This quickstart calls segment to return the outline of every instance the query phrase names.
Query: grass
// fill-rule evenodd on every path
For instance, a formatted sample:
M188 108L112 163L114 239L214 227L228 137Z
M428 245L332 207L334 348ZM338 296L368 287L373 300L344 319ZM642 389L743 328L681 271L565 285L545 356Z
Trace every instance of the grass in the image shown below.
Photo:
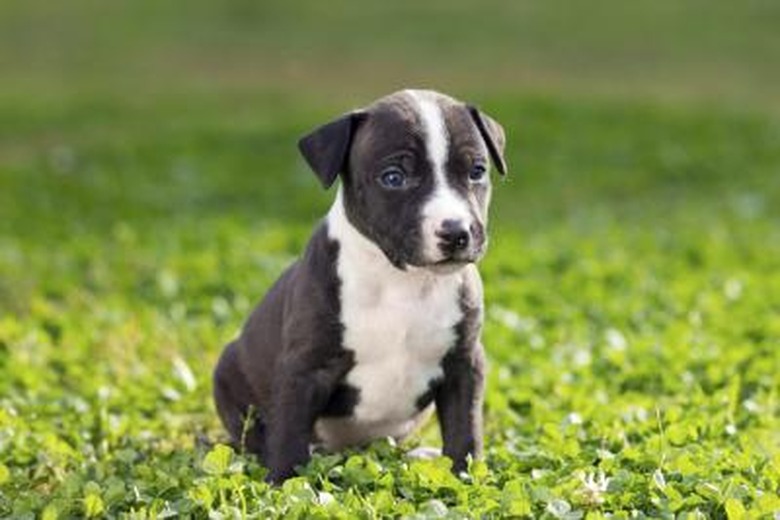
M718 87L705 87L705 103L682 96L670 104L660 92L691 92L710 82L704 68L723 73L753 62L755 77L776 74L759 62L777 49L763 30L776 12L760 2L736 13L722 3L689 35L681 21L665 45L686 47L675 57L621 33L641 24L672 23L678 11L644 4L644 23L617 8L612 15L627 22L602 32L593 20L580 26L580 63L600 62L595 72L582 74L565 66L571 39L546 52L518 42L519 56L540 52L557 79L552 94L542 95L511 73L506 81L518 89L493 88L462 76L461 65L446 57L435 66L444 88L478 102L504 124L510 137L510 177L495 186L491 250L482 266L488 304L484 338L490 361L486 410L487 456L460 479L449 474L446 460L408 462L399 447L380 441L367 450L318 457L280 489L263 484L264 468L228 448L210 399L210 373L217 355L276 276L297 255L331 200L295 153L296 137L380 88L387 70L345 94L355 76L326 78L324 94L287 74L276 83L254 76L248 55L277 41L282 57L261 55L260 63L311 63L316 76L318 57L343 49L360 71L372 70L371 55L388 62L399 38L422 56L399 61L394 70L410 81L435 78L414 72L439 51L414 23L388 41L353 46L347 38L313 52L326 39L313 22L328 15L334 31L354 18L368 20L356 38L364 43L382 16L340 16L292 7L255 15L248 3L232 18L199 2L185 13L161 10L153 20L147 2L123 5L127 26L80 32L103 8L80 3L56 16L35 5L10 2L1 7L7 27L37 27L38 33L0 31L4 39L38 58L60 51L67 65L0 60L7 81L0 88L0 515L16 518L127 517L476 517L618 518L655 517L770 518L780 512L780 124L772 109L774 96L750 78L732 79L728 106L715 103ZM643 44L659 53L661 66L628 99L608 89L593 97L581 94L626 71L612 57L611 43L628 39L629 57ZM527 7L525 24L546 23L551 41L572 26L554 21L574 16L551 8ZM513 38L509 26L464 60L498 68L510 58L489 55ZM713 47L732 51L666 86L658 70L685 70ZM172 69L142 59L157 48L162 58L186 57L221 75L212 81L177 58ZM437 34L447 42L471 26L465 2ZM203 59L199 33L236 64ZM438 443L435 423L411 443ZM253 37L257 17L280 31ZM698 37L719 26L736 29L701 43ZM91 38L100 45L88 52L79 42ZM279 37L298 22L294 40ZM758 13L763 22L737 31ZM693 14L695 1L674 9ZM421 13L420 28L437 15Z

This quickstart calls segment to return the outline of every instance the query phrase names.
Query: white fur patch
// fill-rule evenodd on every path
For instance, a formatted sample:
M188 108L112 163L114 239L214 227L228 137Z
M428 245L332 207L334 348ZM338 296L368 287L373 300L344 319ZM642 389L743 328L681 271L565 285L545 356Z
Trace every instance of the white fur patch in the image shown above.
M443 259L443 255L438 246L439 238L436 234L445 220L456 220L462 222L466 230L472 225L472 217L467 201L448 184L446 173L446 164L449 147L449 137L444 118L436 97L438 94L432 92L415 90L406 90L407 94L413 99L424 130L428 155L434 175L434 187L431 196L422 208L422 218L423 256L427 261L436 262Z
M449 140L446 125L434 93L416 90L408 90L406 91L413 100L422 124L426 139L426 146L428 154L434 173L438 181L443 176L449 147Z
M344 214L341 189L327 219L329 236L340 243L337 271L341 282L341 310L344 329L344 347L355 353L355 365L346 378L346 382L359 390L359 400L351 418L324 418L317 421L315 430L327 449L337 449L387 436L401 438L409 434L419 422L421 414L416 407L416 400L428 389L429 381L442 375L440 361L456 339L454 327L462 318L459 295L464 273L438 275L424 269L410 267L404 271L395 268L378 247L353 227Z

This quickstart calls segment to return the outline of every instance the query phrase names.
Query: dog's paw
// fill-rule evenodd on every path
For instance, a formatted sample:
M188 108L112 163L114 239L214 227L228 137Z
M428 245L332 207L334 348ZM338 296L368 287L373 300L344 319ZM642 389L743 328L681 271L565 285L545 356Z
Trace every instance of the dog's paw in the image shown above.
M421 446L408 451L405 455L407 458L421 460L429 460L443 456L440 448L425 446Z

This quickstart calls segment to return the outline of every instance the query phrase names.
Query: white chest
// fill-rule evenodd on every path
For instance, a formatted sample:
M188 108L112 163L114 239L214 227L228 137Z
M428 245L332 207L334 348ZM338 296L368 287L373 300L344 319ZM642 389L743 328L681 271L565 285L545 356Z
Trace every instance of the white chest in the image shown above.
M328 217L329 235L340 243L337 272L340 282L341 321L343 326L343 348L354 353L354 365L346 377L346 383L358 391L357 402L349 417L320 418L315 426L318 437L325 447L336 448L363 443L386 436L401 438L409 434L421 419L418 400L442 374L441 360L457 340L456 326L462 320L461 295L464 273L435 274L427 270L411 268L403 271L394 268L378 248L355 230L344 217L339 196Z
M369 277L345 275L342 281L342 322L344 326L344 348L354 352L355 365L347 377L347 383L359 390L359 401L353 413L356 420L369 422L398 421L408 419L417 412L416 400L429 389L430 382L442 376L441 361L448 349L452 347L456 339L455 327L462 317L459 294L460 282L459 277L442 277L429 275L409 278L393 277Z

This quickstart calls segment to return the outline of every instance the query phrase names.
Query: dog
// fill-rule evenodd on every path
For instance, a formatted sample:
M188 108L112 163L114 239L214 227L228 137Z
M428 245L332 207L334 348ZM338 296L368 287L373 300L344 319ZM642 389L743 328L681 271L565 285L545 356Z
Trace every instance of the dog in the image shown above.
M234 444L258 456L268 470L267 481L282 483L309 460L312 447L337 450L388 437L400 440L408 436L435 407L440 426L443 454L451 459L453 472L466 470L469 458L481 455L484 372L484 353L480 338L483 315L483 290L476 264L486 251L491 162L502 177L508 171L504 157L505 137L503 127L479 109L432 90L402 90L317 128L299 141L299 150L326 190L340 177L340 185L331 208L314 232L302 256L283 273L251 315L237 338L226 346L214 371L214 395L217 411Z

